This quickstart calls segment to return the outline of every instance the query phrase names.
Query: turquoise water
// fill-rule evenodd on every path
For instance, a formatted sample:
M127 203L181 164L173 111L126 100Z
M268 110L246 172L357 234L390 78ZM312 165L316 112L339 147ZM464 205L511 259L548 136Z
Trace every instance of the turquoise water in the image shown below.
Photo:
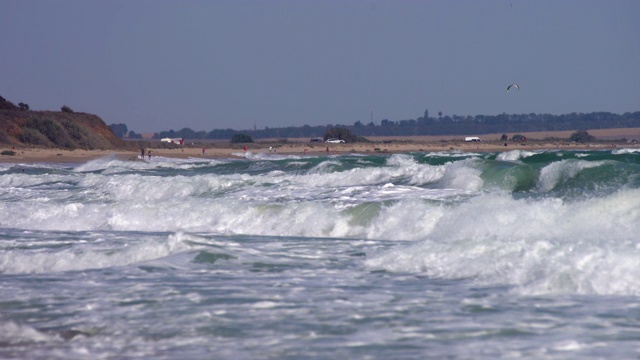
M153 158L151 162L129 162L106 158L79 164L0 164L0 358L30 359L143 358L235 359L438 358L467 359L520 358L550 359L603 358L638 358L640 351L640 154L631 149L600 151L569 151L482 153L419 153L390 155L292 156L247 153L244 158L223 160Z

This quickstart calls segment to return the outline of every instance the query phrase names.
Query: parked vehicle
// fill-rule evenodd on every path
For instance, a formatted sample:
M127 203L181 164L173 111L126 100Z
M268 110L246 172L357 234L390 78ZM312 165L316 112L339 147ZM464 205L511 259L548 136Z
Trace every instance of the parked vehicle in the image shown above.
M345 143L345 141L340 139L331 138L326 140L326 143L335 143L333 144Z

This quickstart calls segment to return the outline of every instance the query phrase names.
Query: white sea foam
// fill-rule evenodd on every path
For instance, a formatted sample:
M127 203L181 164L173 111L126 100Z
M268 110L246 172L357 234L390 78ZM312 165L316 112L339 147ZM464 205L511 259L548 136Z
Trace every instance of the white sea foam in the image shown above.
M366 263L369 267L398 272L417 272L440 278L471 278L482 284L506 284L514 286L514 291L525 294L569 293L592 294L625 294L640 295L640 247L636 236L640 231L640 190L622 190L605 198L594 198L574 203L565 203L558 199L514 200L507 196L491 195L474 198L441 214L428 232L423 233L425 240L416 244L373 255Z
M104 157L102 158L94 159L82 164L75 167L73 171L80 172L93 172L115 167L117 168L126 167L130 169L145 169L150 167L149 163L140 161L139 162L133 161L129 161L125 162L118 160L113 157Z
M151 160L139 161L124 161L118 160L112 157L106 157L92 160L73 168L73 171L82 173L89 172L100 172L104 174L116 174L122 172L134 170L148 170L162 168L166 168L186 170L226 163L230 161L226 159L216 159L190 158L173 158L158 156L153 156Z
M248 359L291 354L304 359L322 354L332 358L375 357L398 358L483 356L600 358L605 353L616 358L633 358L636 350L630 334L639 322L634 315L640 290L640 194L635 157L595 154L577 160L573 152L562 151L550 161L572 158L545 171L559 174L550 192L535 186L545 155L530 163L494 161L496 154L427 159L422 154L354 157L342 156L282 160L274 157L234 159L222 165L202 159L173 162L154 157L151 162L94 164L79 171L67 165L42 164L22 172L19 166L0 174L0 225L0 272L3 276L1 337L5 358L67 358L108 357L145 358L174 357L203 358L215 353L225 358ZM609 158L602 169L566 171L599 156Z
M626 154L636 153L640 152L640 149L638 148L622 148L618 149L615 149L610 152L615 155Z
M243 158L251 160L274 160L297 159L302 159L311 157L313 155L308 155L300 154L302 155L286 154L288 155L279 154L276 152L272 153L260 152L254 152L249 150L245 152L235 152L230 154L239 158Z
M62 339L57 339L30 326L25 324L19 324L12 321L7 322L0 322L0 337L2 340L4 348L8 345L20 346L24 346L28 344L32 344L53 341Z
M630 278L638 275L640 260L635 234L640 233L640 196L636 190L625 189L606 196L568 203L559 198L514 199L509 193L485 191L482 176L484 160L473 157L437 165L421 164L409 155L391 155L384 166L347 168L341 157L327 158L305 174L297 170L305 161L293 160L296 171L275 170L253 174L237 173L226 175L207 174L163 176L149 175L144 168L131 173L111 174L94 170L120 167L120 163L109 160L107 168L99 161L87 167L70 172L52 171L43 175L4 174L0 178L5 201L0 202L0 227L31 230L90 231L92 230L194 232L280 236L354 238L420 242L409 249L401 248L372 257L366 264L392 271L415 271L448 278L470 277L486 283L507 283L527 292L640 293L640 285ZM573 159L554 162L542 169L537 189L547 192L586 169L608 163ZM3 261L4 271L64 271L96 264L112 264L101 253L62 254L76 265L63 264L52 258L40 259L36 268L21 268L6 256ZM132 254L124 254L122 264L141 260ZM29 263L19 254L9 254L24 263ZM259 168L264 160L251 160ZM177 163L172 166L183 166L191 163Z
M132 245L125 243L117 251L113 251L113 246L102 251L94 245L88 250L69 249L42 251L5 250L0 255L0 273L9 274L44 273L72 271L106 268L127 265L162 258L175 253L187 250L189 247L184 242L192 236L179 233L170 236L166 239L160 241L148 239Z
M438 152L428 152L424 154L425 159L426 158L433 158L431 157L440 158L449 158L472 157L476 157L481 155L478 153L469 152L465 152L457 150L458 151Z
M538 152L522 150L512 150L510 151L502 152L497 155L496 158L497 160L506 161L515 161L532 156L538 153Z

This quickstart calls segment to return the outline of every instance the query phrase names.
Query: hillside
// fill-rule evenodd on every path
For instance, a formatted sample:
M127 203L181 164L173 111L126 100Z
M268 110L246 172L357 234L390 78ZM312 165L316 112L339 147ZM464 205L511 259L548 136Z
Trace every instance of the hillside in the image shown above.
M14 106L10 103L5 101L0 107L0 144L15 146L32 146L49 148L78 149L85 149L89 150L98 149L122 149L128 146L112 132L101 118L93 114L69 112L37 111L24 110Z

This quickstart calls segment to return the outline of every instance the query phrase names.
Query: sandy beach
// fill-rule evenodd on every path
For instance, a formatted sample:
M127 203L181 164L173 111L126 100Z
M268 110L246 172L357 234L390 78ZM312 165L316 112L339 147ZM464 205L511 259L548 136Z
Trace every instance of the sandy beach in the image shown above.
M624 138L631 140L640 139L640 128L627 128L623 129L602 129L588 131L599 140L609 140L583 144L559 140L555 141L535 140L542 138L568 138L573 131L533 133L521 133L531 140L526 142L498 141L500 134L490 134L481 136L483 142L464 142L460 136L424 136L402 137L381 137L369 138L370 142L363 143L331 144L312 142L307 139L288 139L285 143L274 140L262 140L248 144L231 144L225 141L216 141L205 143L192 143L187 140L187 145L170 149L161 147L159 141L156 148L152 147L144 150L146 155L150 149L152 156L179 158L239 158L245 156L245 152L269 154L270 153L321 156L352 153L367 154L382 153L429 152L456 151L473 152L490 152L519 150L551 150L555 149L572 150L588 149L590 150L618 148L639 148L640 143L616 140ZM0 146L0 152L13 151L16 155L0 155L0 163L30 163L41 162L54 163L83 162L104 157L114 157L120 160L138 160L141 150L134 151L120 150L69 150L45 148L14 147Z
M388 140L383 142L340 144L289 142L285 144L265 143L258 142L246 145L246 151L243 145L219 144L208 144L204 147L186 147L173 149L155 148L144 149L146 155L150 149L152 157L158 156L176 158L239 158L244 157L246 152L268 154L292 154L304 156L322 156L351 153L366 154L383 153L430 152L461 151L466 152L493 152L517 150L551 150L555 149L572 150L588 149L590 150L618 148L636 148L640 147L638 143L609 142L603 143L581 144L565 142L552 142L530 141L521 143L507 142L484 142L442 141L438 142L418 141L398 141ZM114 157L120 160L137 160L140 155L140 151L104 150L70 150L37 148L11 148L3 147L0 151L12 150L16 155L0 155L0 163L35 163L39 162L54 163L80 163L104 157Z

